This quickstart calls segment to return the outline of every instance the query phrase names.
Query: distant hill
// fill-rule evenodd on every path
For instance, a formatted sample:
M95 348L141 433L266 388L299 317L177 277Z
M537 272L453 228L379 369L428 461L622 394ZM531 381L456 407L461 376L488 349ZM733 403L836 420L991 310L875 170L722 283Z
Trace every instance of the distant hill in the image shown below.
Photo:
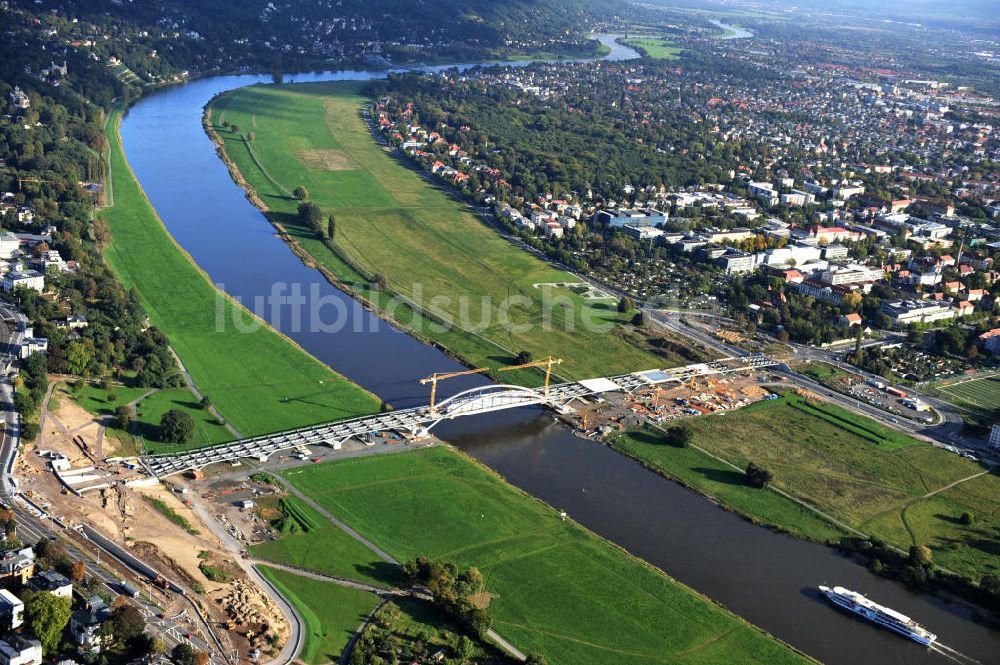
M161 29L195 33L207 41L231 43L246 39L262 47L279 41L285 49L340 48L368 42L428 49L449 45L493 48L522 45L540 47L557 43L578 41L583 31L596 20L622 10L625 0L408 0L256 0L162 0L152 3L142 0L15 0L11 3L35 12L54 9L69 16L119 19Z

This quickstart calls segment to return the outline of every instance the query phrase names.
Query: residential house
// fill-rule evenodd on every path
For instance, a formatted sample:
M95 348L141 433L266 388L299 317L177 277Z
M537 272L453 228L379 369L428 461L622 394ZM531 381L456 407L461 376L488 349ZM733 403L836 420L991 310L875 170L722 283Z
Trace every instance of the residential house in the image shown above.
M839 317L838 322L838 326L850 328L856 326L860 326L862 323L862 318L860 314L856 313L848 313Z
M46 592L58 597L71 599L73 587L72 582L66 577L53 569L36 574L27 581L27 588L36 592Z
M35 557L31 546L18 549L10 550L0 553L0 585L7 587L22 587L35 572Z
M982 346L984 350L992 355L1000 355L1000 328L994 328L978 336L978 341ZM995 426L994 430L998 429Z
M12 635L0 640L0 665L42 665L42 652L41 643L35 639L29 639L16 635Z
M82 608L75 611L71 616L69 624L69 631L78 646L95 651L99 651L102 645L98 632L102 623L111 619L112 612L103 599L98 596L93 596L86 601Z
M3 288L4 292L9 293L13 292L17 287L22 287L38 291L44 291L44 275L35 271L28 271L24 272L18 271L11 271L4 275Z
M6 589L0 589L0 631L6 632L20 627L23 623L23 616L24 604L18 597Z

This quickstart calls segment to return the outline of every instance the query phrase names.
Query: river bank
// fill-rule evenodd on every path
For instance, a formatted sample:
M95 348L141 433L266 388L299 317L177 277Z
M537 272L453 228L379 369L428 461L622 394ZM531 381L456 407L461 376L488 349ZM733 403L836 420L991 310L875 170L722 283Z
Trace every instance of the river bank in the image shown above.
M211 103L215 140L222 140L229 163L236 166L241 182L250 184L251 200L266 211L266 217L285 232L308 257L334 275L337 282L393 315L394 321L421 337L439 344L475 368L514 363L523 350L539 358L556 352L566 360L557 372L566 378L584 378L679 364L679 358L656 352L650 332L630 326L631 313L617 314L614 301L590 299L559 285L578 282L574 276L558 270L507 242L459 201L386 155L374 140L361 112L366 102L357 85L337 83L242 89ZM296 186L303 186L325 219L330 213L336 217L336 237L331 239L320 236L297 216L298 201L288 195ZM246 141L246 132L254 133L252 144ZM385 285L374 290L372 281ZM220 122L229 126L220 133Z
M331 414L340 413L344 417L377 412L382 402L310 356L305 350L214 287L206 274L170 235L137 182L123 152L119 132L122 110L113 113L106 130L112 167L114 204L100 212L113 234L104 256L125 287L138 289L152 324L164 332L201 392L208 395L224 417L246 436L328 420ZM298 401L298 396L309 394L309 404ZM244 332L238 332L232 321L239 321Z

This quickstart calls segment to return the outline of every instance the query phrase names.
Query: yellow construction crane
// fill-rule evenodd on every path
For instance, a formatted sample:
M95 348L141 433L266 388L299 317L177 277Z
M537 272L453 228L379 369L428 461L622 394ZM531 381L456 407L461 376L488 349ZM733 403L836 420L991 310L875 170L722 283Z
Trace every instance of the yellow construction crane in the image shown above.
M692 368L691 373L690 382L687 382L688 388L693 393L696 388L696 381L698 374L698 368Z
M548 395L549 384L552 366L562 364L563 359L549 356L540 360L513 366L506 366L499 369L500 373L517 369L546 366L544 386L544 394Z
M31 182L31 183L35 183L52 182L47 180L32 178L24 178L18 177L17 179L19 188L19 192L23 190L23 184Z
M420 380L419 383L422 385L431 384L430 410L431 415L435 413L436 386L439 381L459 376L482 373L488 371L488 368L479 368L477 369L445 373L435 373L431 376Z

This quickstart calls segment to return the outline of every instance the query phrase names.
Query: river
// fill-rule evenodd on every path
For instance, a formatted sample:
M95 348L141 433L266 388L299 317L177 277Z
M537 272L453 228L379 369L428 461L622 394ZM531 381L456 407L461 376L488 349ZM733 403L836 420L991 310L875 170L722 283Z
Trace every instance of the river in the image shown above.
M941 636L943 642L988 664L1000 651L1000 634L968 620L968 609L909 591L900 585L875 576L825 547L802 542L745 522L698 495L660 477L602 445L577 438L545 411L527 409L456 421L437 432L526 491L567 512L571 517L823 662L848 665L860 663L915 664L947 661L908 641L837 612L817 596L813 587L824 582L861 590L896 609L912 615ZM433 372L462 369L455 361L379 320L300 262L232 180L201 127L202 107L217 93L269 79L256 75L208 77L153 93L132 107L123 121L122 134L127 157L145 191L172 235L217 284L249 306L256 296L266 296L277 281L315 287L318 297L337 299L349 313L351 325L335 334L285 332L314 356L399 408L426 403L427 391L416 380ZM372 79L385 73L346 71L293 76L296 81ZM444 394L481 384L482 377L465 377L442 384ZM601 36L616 59L636 56L609 36Z
M712 20L711 23L724 31L723 35L718 37L718 39L727 40L736 39L753 38L753 32L741 27L727 24L719 20Z

